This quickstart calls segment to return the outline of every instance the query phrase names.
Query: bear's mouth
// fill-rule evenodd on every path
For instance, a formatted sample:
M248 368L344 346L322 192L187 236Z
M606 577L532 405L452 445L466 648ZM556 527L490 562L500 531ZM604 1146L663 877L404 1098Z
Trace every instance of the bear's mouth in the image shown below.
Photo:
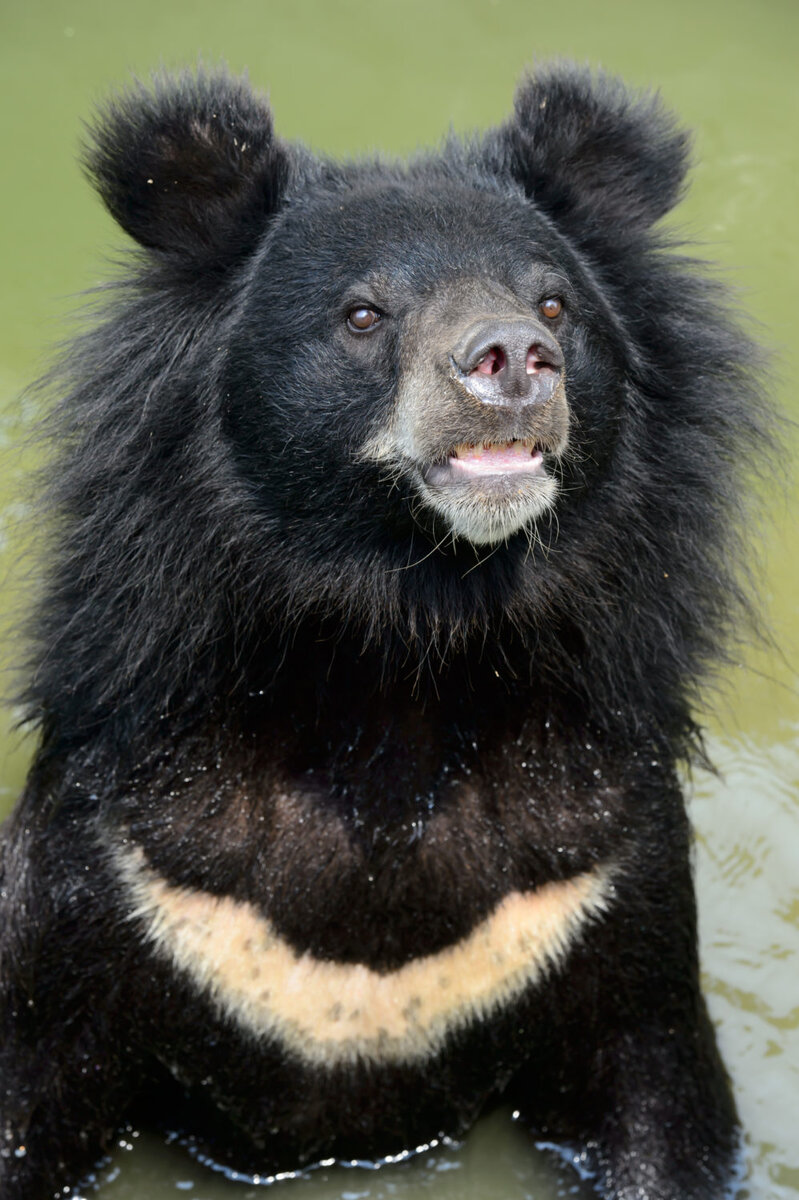
M505 441L468 443L464 442L455 445L441 458L429 466L423 474L425 483L434 486L444 486L466 482L470 480L493 478L500 476L531 476L543 471L544 450L540 443L533 439L512 438Z
M561 457L565 446L565 436L556 447L550 439L538 436L456 443L418 472L418 485L425 502L446 521L453 533L477 545L496 544L507 539L524 526L538 519L554 505L558 491L558 480L548 468Z

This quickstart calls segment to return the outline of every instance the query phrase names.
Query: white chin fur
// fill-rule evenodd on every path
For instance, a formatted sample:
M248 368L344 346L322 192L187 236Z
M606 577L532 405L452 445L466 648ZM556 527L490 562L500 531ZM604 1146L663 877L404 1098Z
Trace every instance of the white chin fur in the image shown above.
M512 477L491 478L491 484L487 487L475 481L460 486L433 487L422 482L421 489L425 502L446 521L453 533L477 545L494 545L506 540L520 529L539 518L554 506L558 488L557 481L549 474L541 474L522 483Z

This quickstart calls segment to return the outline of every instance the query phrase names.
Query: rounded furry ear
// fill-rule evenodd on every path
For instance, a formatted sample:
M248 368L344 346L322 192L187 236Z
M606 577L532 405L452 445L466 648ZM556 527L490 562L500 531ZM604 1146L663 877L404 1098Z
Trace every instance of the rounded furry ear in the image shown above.
M82 159L109 212L131 236L148 249L191 258L232 260L250 251L268 216L278 208L290 169L290 152L274 137L271 114L266 101L255 95L245 81L233 79L222 72L155 76L151 89L139 83L127 92L112 98L89 128L90 140Z
M495 167L511 173L531 198L561 226L583 239L604 233L605 238L646 229L673 207L680 197L689 157L689 140L655 94L632 92L617 79L570 65L555 66L524 80L516 93L513 118L497 130L489 142L489 155Z

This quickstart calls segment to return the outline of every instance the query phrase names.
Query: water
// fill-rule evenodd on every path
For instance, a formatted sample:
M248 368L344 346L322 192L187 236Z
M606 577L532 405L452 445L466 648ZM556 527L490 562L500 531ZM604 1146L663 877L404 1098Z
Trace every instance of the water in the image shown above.
M68 297L107 275L105 257L121 243L74 164L80 122L96 99L133 71L146 75L153 66L222 60L270 90L279 132L335 154L380 148L400 152L437 139L450 124L460 131L487 125L507 114L515 80L532 57L566 56L601 65L637 84L655 84L697 134L693 188L678 218L741 287L743 308L778 353L783 405L797 418L795 327L799 312L796 212L799 7L790 0L674 0L668 5L628 0L574 0L568 5L533 5L526 0L231 0L225 5L199 0L110 5L101 0L7 0L0 11L0 120L4 163L0 229L5 284L0 308L0 613L22 606L25 580L14 564L36 530L24 526L23 480L32 455L4 452L34 415L19 391L45 365L44 351L67 332ZM799 536L795 527L796 489L767 488L771 521L758 535L764 596L779 653L763 646L728 674L711 721L711 750L722 776L697 775L693 799L705 982L750 1143L740 1199L789 1200L799 1197L799 817L797 809L799 697L795 670L799 661ZM480 1124L463 1146L441 1147L379 1172L331 1167L262 1189L211 1175L180 1150L131 1131L99 1178L102 1200L241 1200L267 1194L277 1200L379 1200L383 1197L514 1200L588 1194L553 1156L534 1153L507 1113ZM30 747L12 730L10 713L0 749L0 812L9 807L24 775Z

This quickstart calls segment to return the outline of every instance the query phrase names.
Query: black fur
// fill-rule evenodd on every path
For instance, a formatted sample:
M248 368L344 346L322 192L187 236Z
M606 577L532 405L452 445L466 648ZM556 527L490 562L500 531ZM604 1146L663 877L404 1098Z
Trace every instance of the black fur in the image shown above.
M98 120L85 161L109 210L140 244L101 324L75 344L59 376L49 575L35 619L27 707L42 736L28 787L0 845L0 1189L7 1200L39 1200L76 1181L108 1145L134 1094L145 1104L169 1084L186 1103L185 1129L219 1158L262 1175L333 1154L378 1157L463 1128L497 1096L509 1097L539 1134L588 1146L600 1191L616 1200L703 1200L724 1195L736 1139L734 1107L699 991L689 835L674 768L699 744L692 706L747 602L738 580L742 480L765 447L758 360L713 283L651 228L678 200L686 166L686 139L655 99L570 67L555 67L523 83L506 126L406 163L332 164L275 138L267 106L242 83L216 73L160 79L113 102ZM424 1066L309 1068L267 1040L253 1043L151 952L139 934L106 847L124 833L166 880L254 904L298 950L387 971L456 942L504 898L612 861L618 868L614 903L549 977L490 1022L474 1021ZM435 448L480 439L479 422L466 438L448 424L453 390L434 369L453 305L514 306L534 320L555 279L566 306L554 334L564 353L570 448L549 463L561 486L553 509L489 547L455 536L422 497L409 459L377 460L362 450L408 411ZM385 314L375 334L353 336L346 312L369 300ZM424 415L405 380L417 368L431 390ZM285 822L279 796L304 805L302 822Z

